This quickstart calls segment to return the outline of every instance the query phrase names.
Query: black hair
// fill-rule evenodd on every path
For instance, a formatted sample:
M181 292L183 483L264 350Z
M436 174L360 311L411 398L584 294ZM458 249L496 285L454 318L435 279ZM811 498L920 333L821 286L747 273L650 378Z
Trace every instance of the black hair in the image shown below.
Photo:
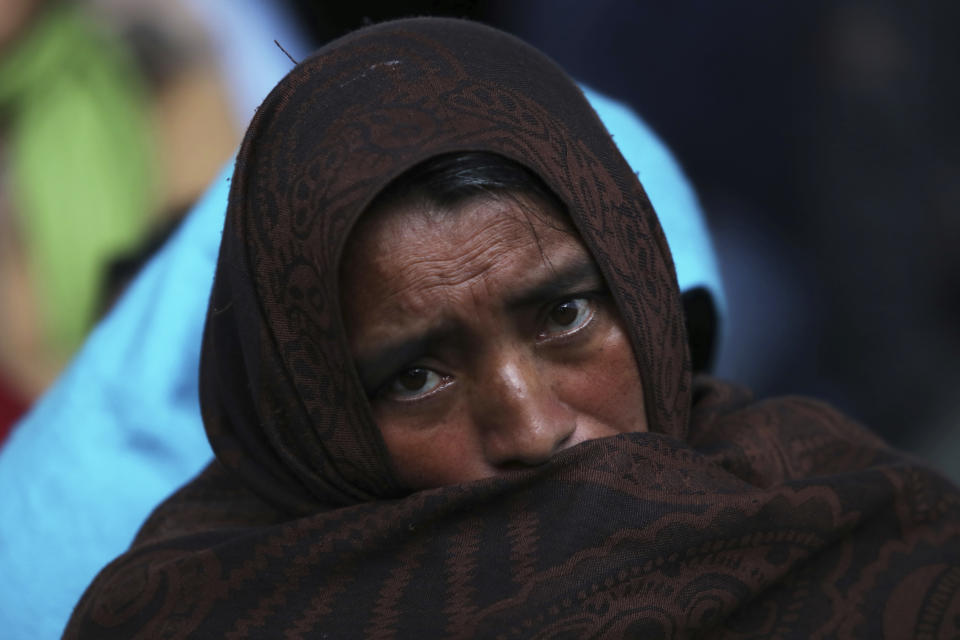
M466 201L478 197L498 198L524 196L547 205L558 212L566 214L566 207L537 174L519 163L498 154L487 152L457 152L433 157L411 168L392 182L376 197L369 209L375 209L400 202L425 202L449 211Z

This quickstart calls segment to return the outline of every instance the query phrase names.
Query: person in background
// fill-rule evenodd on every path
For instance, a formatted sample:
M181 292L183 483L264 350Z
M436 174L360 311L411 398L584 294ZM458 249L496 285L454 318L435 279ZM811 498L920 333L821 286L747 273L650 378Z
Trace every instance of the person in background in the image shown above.
M116 253L129 250L146 230L156 202L155 149L151 131L145 87L127 50L107 35L73 3L38 0L22 0L6 4L0 22L0 301L0 415L0 444L17 414L52 381L92 327L101 295L100 280L105 265Z
M115 292L115 262L148 249L153 239L165 235L204 190L238 145L242 122L231 111L224 83L212 58L207 35L182 2L48 1L17 2L1 19L10 44L0 51L0 98L4 180L0 208L0 326L4 337L0 346L0 436L60 371Z

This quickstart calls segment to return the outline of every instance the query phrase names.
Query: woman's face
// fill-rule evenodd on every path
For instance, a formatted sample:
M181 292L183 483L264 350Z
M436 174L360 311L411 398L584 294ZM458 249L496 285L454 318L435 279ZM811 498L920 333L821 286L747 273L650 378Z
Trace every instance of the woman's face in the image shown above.
M647 429L641 382L629 339L597 267L575 231L561 215L521 200L476 198L450 211L438 212L413 204L368 213L361 221L346 248L341 277L344 317L352 354L371 403L374 416L401 480L413 489L431 488L493 476L545 462L556 452L586 440Z

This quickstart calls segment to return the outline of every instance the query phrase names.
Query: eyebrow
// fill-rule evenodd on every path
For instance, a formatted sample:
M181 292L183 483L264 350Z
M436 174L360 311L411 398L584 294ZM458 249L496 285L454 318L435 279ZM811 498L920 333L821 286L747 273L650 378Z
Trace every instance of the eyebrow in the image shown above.
M356 364L361 381L369 394L373 392L387 381L388 377L397 372L397 367L403 363L411 362L420 357L428 350L430 346L446 340L456 332L456 328L452 322L445 322L420 334L381 345L367 355L362 355L356 359Z
M572 261L558 270L549 265L551 276L543 282L539 283L508 297L507 306L510 310L538 304L569 294L583 287L594 288L605 287L605 281L593 260L588 256L584 256Z
M458 332L459 328L457 321L443 321L421 333L377 346L367 354L361 354L355 361L362 382L368 393L372 393L387 381L388 377L396 372L397 367L421 357L431 346L451 339ZM511 310L531 307L588 288L606 287L605 281L593 260L588 255L576 259L558 269L550 268L550 275L545 279L507 298L506 307Z

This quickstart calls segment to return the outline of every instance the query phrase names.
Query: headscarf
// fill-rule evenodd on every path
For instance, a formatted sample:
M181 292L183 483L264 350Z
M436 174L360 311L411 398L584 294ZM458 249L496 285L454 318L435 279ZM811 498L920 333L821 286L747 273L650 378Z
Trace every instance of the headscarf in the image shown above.
M681 637L708 631L739 637L808 637L818 630L827 635L876 637L952 624L960 602L960 499L948 482L892 452L882 442L820 403L795 398L753 404L744 390L707 380L691 381L679 294L667 245L644 191L576 86L551 61L513 37L464 20L412 19L370 27L333 42L297 66L260 106L238 157L202 349L201 398L204 420L217 459L208 469L157 509L129 551L101 572L75 610L66 637ZM650 431L590 441L559 453L544 465L498 478L409 494L396 478L344 340L337 285L340 254L351 229L372 199L397 176L425 159L452 151L487 151L513 159L538 174L560 199L609 285L633 345L645 395Z

